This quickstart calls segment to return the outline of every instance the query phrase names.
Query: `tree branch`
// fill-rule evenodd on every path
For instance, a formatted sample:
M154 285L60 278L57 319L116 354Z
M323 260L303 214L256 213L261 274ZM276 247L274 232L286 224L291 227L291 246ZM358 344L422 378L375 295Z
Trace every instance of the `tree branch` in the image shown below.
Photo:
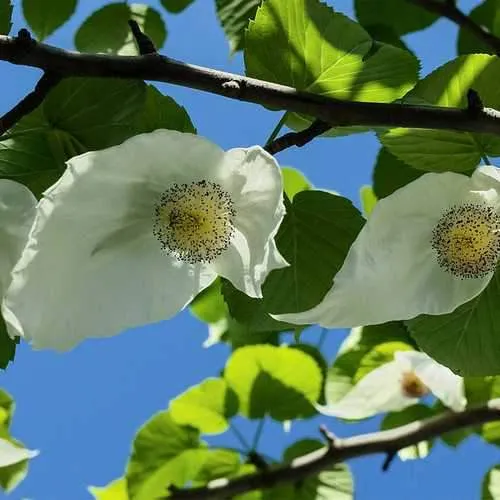
M33 41L24 45L16 38L0 35L0 59L14 64L40 68L45 71L58 74L62 77L79 76L136 79L165 82L208 92L230 98L263 105L275 109L286 110L311 116L335 127L349 126L390 127L400 126L418 128L441 129L500 134L500 113L487 108L473 116L465 110L452 108L385 103L359 102L333 99L316 94L305 92L286 86L187 64L155 54L140 56L120 56L77 53L60 49Z
M28 94L17 104L0 118L0 136L17 123L20 119L34 110L41 104L52 88L54 88L61 79L59 75L49 72L45 72L36 85L33 91Z
M168 500L190 500L201 499L205 500L226 498L258 489L270 488L279 483L294 483L330 467L334 464L354 458L374 454L383 453L390 457L394 455L398 450L417 443L437 437L450 431L498 420L500 420L500 399L491 400L487 405L466 410L458 413L449 412L427 419L415 422L396 428L342 439L335 437L328 440L328 446L298 458L289 464L284 464L268 471L239 477L229 480L216 480L203 487L171 490Z
M264 146L264 149L269 153L273 155L277 153L293 146L302 147L331 128L329 124L320 120L316 120L307 128L298 132L292 132L285 134Z
M457 7L453 1L433 0L407 0L425 9L430 12L435 13L447 18L461 27L474 34L479 40L483 41L486 45L490 46L497 55L500 55L500 39L491 33L486 29L473 21L469 16L464 13Z

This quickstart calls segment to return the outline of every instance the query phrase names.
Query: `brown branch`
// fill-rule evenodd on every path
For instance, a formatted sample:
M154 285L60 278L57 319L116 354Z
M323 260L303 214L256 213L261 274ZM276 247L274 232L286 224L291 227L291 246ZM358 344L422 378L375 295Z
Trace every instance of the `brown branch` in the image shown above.
M0 118L0 136L17 123L20 119L34 110L41 104L52 88L54 88L61 79L59 75L49 72L45 72L36 85L33 91L28 94L17 104Z
M312 116L334 127L348 126L387 127L401 126L405 127L454 130L500 134L500 113L487 109L475 116L462 109L389 103L358 102L329 98L316 94L305 92L286 86L187 64L154 54L141 56L117 56L101 54L87 54L71 52L36 42L23 46L18 39L0 35L0 59L18 65L34 67L66 77L75 76L136 79L165 82L208 92L230 98Z
M187 489L176 489L170 492L169 500L190 500L201 499L205 500L226 498L259 489L265 489L270 488L280 483L294 483L315 474L330 467L334 464L354 458L381 453L391 457L399 450L422 441L434 438L451 431L486 423L500 419L500 399L495 399L484 406L468 409L459 413L447 412L424 420L418 421L396 428L342 439L335 437L328 441L328 446L298 458L289 464L284 464L266 472L247 475L224 481L217 480L203 487Z
M264 148L267 152L273 155L277 153L293 146L302 147L331 128L331 125L320 120L316 120L307 128L298 132L291 132L284 135L265 145Z
M423 8L430 12L435 13L447 18L461 27L467 30L473 34L480 40L493 49L496 54L500 56L500 38L492 34L486 29L475 22L458 8L453 1L433 0L407 0Z

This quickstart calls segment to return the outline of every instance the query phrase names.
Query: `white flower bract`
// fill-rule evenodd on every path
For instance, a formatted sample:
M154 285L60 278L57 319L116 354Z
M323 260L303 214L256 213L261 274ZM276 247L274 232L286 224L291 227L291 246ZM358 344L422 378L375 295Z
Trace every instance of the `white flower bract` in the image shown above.
M342 398L334 404L318 407L319 411L326 415L347 419L358 419L367 418L381 412L398 411L417 403L421 397L430 392L446 406L455 411L462 411L466 405L464 393L463 379L422 352L412 351L400 351L395 353L393 361L384 364L370 372L364 377Z
M500 253L500 170L491 166L481 166L470 177L452 172L426 174L378 202L365 225L351 247L340 271L335 275L332 286L320 303L308 311L272 316L282 321L299 324L317 324L329 328L351 327L384 323L388 321L410 319L422 314L439 315L451 312L483 291L494 274Z
M253 297L261 297L261 286L270 270L288 265L275 246L274 238L285 212L282 196L281 172L275 160L258 146L225 151L202 137L168 130L158 130L152 133L138 135L117 146L71 158L58 182L46 191L39 203L35 220L27 245L13 272L13 280L4 300L3 307L7 321L36 348L69 349L85 338L110 336L129 328L170 318L186 306L198 292L205 288L219 275L228 279L240 290Z
M29 231L34 219L37 200L27 187L17 182L6 179L0 179L0 297L3 296L11 282L11 272L22 252L27 240ZM14 332L9 328L10 333L15 335L15 330Z
M0 468L7 467L18 463L35 457L39 454L39 450L30 450L16 445L5 439L0 438Z

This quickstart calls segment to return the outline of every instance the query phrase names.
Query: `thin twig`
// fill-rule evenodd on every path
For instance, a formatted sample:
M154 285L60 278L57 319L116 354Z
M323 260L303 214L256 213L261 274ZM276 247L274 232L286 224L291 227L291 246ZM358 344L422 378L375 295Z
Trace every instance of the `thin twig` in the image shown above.
M139 54L143 55L152 54L156 54L157 50L153 42L149 36L142 32L138 24L135 20L129 20L128 23L130 27L138 48Z
M500 399L496 399L483 406L469 409L459 413L447 412L424 420L418 421L396 428L342 439L336 437L323 448L298 458L291 462L269 470L263 473L256 473L239 477L225 481L217 480L203 487L187 489L178 489L170 492L169 500L187 499L191 500L200 499L207 500L225 498L255 490L271 488L280 483L293 483L318 473L337 463L354 458L381 453L391 456L399 450L422 441L432 439L448 432L493 421L500 420Z
M53 73L45 72L37 83L33 91L28 94L9 111L0 118L0 136L17 123L22 118L34 110L40 105L51 90L60 82L61 78L59 75Z
M500 134L500 122L499 113L487 108L477 116L472 117L466 109L387 103L361 102L335 99L307 92L299 91L291 87L187 64L154 54L142 56L117 56L102 54L88 54L71 52L35 42L23 47L16 38L0 35L0 59L14 64L39 68L43 70L57 73L64 77L75 76L135 79L166 82L208 92L230 98L263 105L273 109L286 110L314 117L334 127L350 126L385 127L404 127L454 130Z
M275 154L293 146L302 147L331 128L331 125L320 120L316 120L307 128L298 132L291 132L284 135L265 145L264 149L271 154Z
M447 18L461 27L469 31L491 48L498 55L500 55L500 38L494 35L475 22L467 15L458 8L453 1L431 0L407 0L423 8L430 12L435 13Z

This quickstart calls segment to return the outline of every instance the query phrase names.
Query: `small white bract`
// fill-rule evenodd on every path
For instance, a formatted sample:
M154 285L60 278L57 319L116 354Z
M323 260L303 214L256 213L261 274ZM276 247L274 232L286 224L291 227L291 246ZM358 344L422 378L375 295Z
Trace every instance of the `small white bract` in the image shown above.
M275 160L260 147L225 151L200 136L165 130L132 137L120 145L100 151L87 153L69 160L67 169L58 182L43 194L26 248L13 272L13 281L6 295L3 307L6 321L36 348L69 349L85 338L111 336L131 327L159 321L173 316L187 305L197 293L208 286L219 275L229 279L238 289L253 297L261 297L261 286L270 270L288 265L275 246L274 238L285 212L282 196L281 172Z
M426 174L377 203L367 222L353 244L341 269L334 278L332 287L318 305L308 311L272 316L280 320L298 324L317 324L329 328L351 327L384 323L388 321L410 319L422 314L439 315L451 312L483 291L494 274L500 255L500 170L491 166L481 166L470 177L452 172Z
M0 179L0 297L3 296L11 282L11 273L22 252L28 238L29 231L35 217L35 208L37 203L36 199L29 189L23 185L7 179ZM12 335L16 333L9 330Z
M394 360L379 367L370 372L364 377L342 398L337 403L318 407L320 412L327 415L347 419L358 419L367 418L381 412L398 411L417 403L424 396L431 393L445 405L455 411L462 411L466 405L464 390L463 379L421 352L413 351L401 351L395 353Z
M0 438L0 468L7 467L24 461L35 457L39 454L39 450L30 450L14 444L6 439Z

